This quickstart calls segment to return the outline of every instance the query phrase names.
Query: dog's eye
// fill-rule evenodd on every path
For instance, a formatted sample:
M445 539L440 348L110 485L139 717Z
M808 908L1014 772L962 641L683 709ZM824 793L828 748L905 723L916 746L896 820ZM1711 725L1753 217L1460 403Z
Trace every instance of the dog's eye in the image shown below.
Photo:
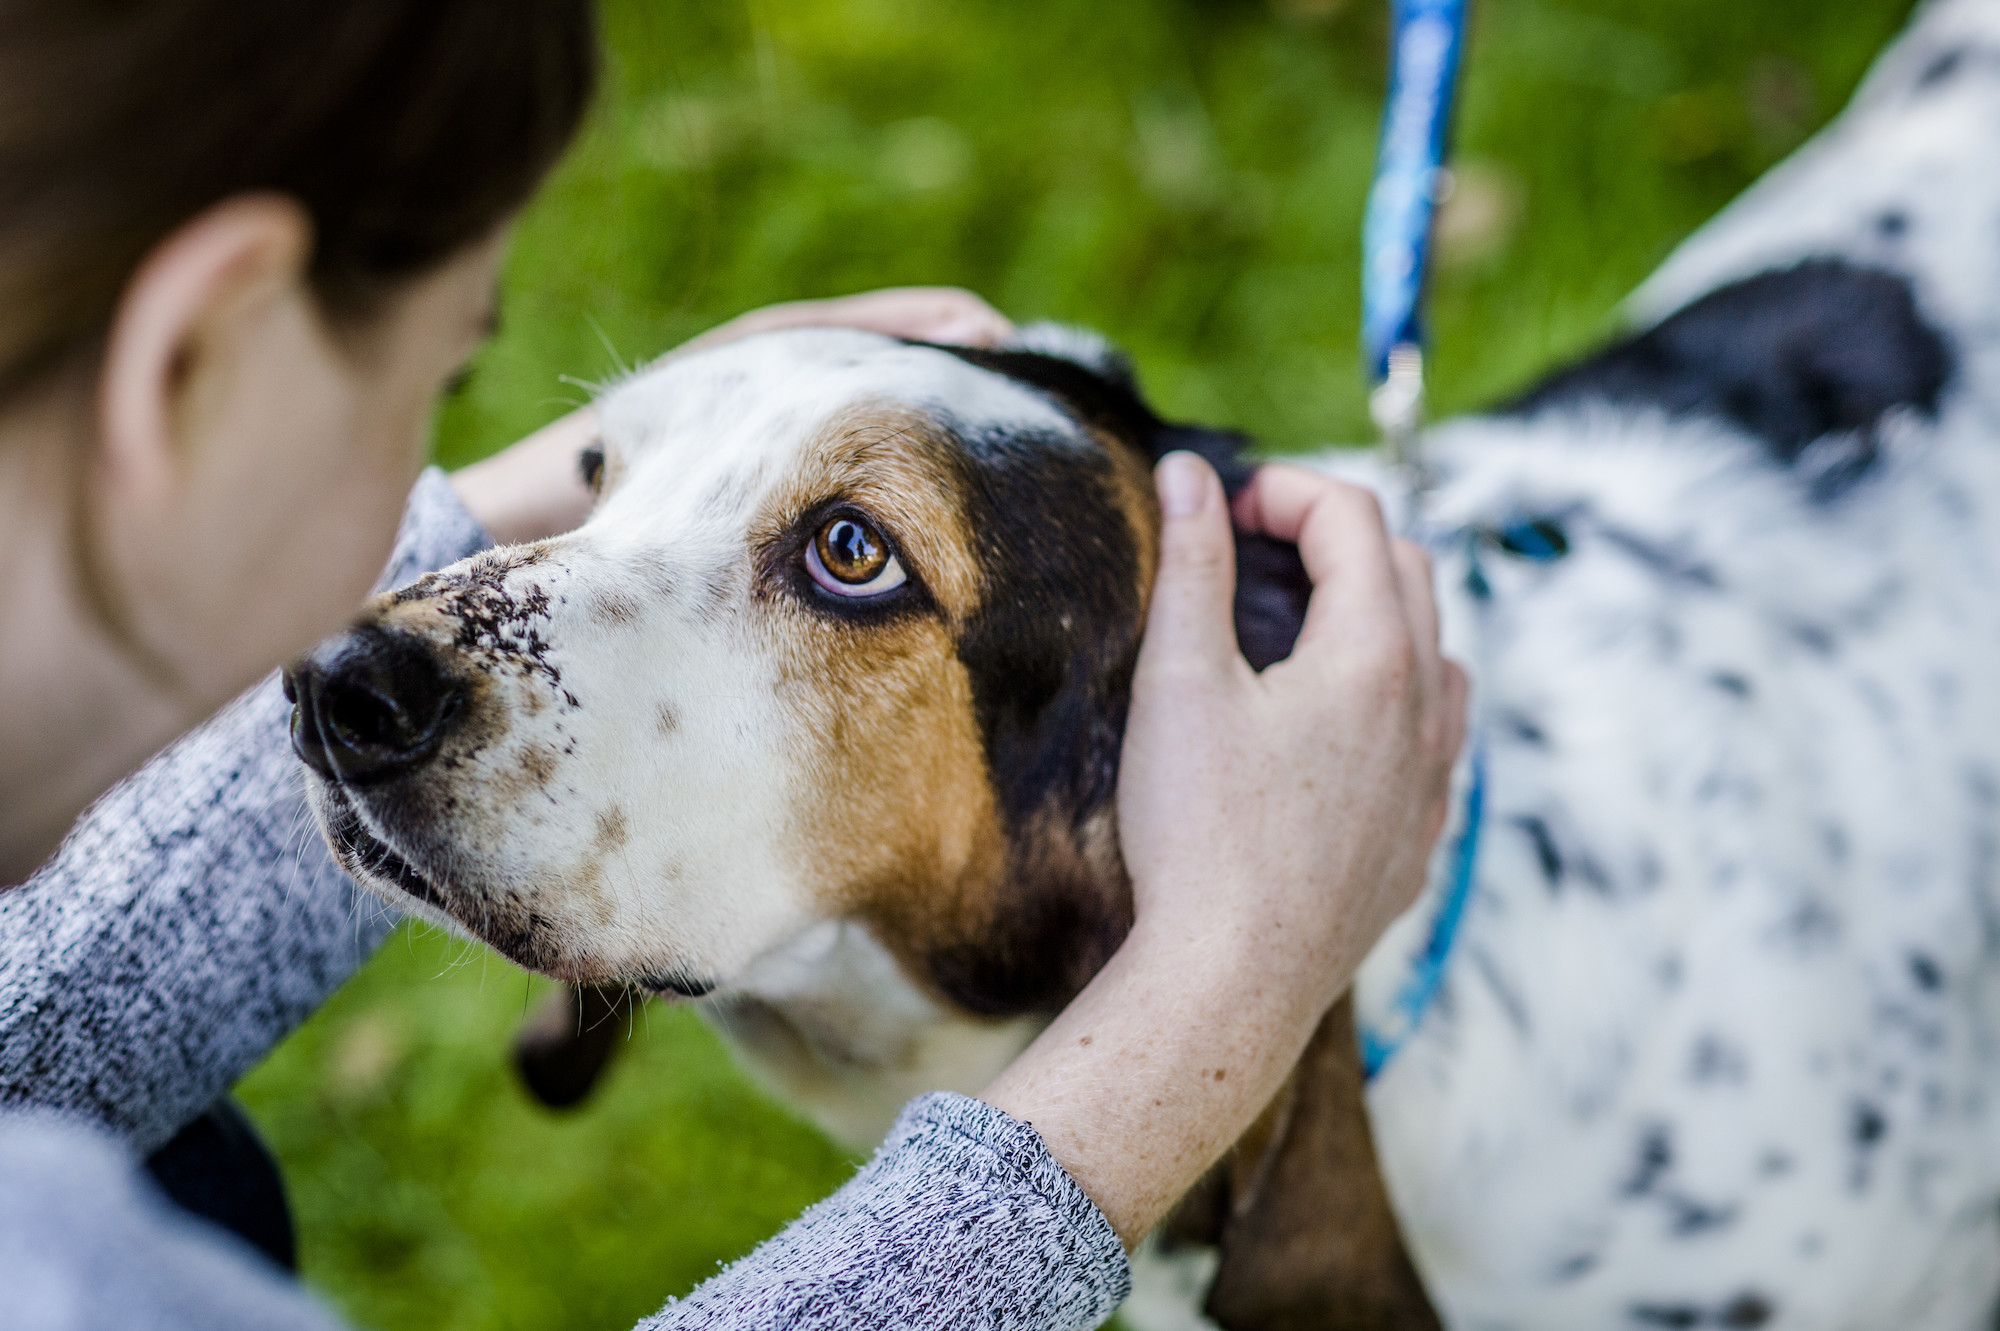
M848 513L826 520L807 549L805 562L814 580L826 590L845 597L874 596L890 591L906 582L905 573L883 534L865 520Z
M605 461L605 453L601 444L592 444L581 451L578 459L580 472L585 485L595 493L599 491L603 477Z

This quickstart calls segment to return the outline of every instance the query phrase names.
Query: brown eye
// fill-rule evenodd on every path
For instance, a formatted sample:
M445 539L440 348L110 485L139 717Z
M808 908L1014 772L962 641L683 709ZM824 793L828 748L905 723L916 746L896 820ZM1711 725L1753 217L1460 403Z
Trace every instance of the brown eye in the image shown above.
M884 536L868 522L853 515L839 515L822 524L807 552L806 566L816 582L831 593L847 597L879 595L903 584L907 577Z

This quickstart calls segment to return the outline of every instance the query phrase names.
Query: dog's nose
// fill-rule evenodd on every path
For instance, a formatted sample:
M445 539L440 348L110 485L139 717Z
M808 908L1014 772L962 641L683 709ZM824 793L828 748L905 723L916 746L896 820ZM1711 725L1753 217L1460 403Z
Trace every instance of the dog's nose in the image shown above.
M335 638L284 672L285 695L295 703L291 732L294 749L323 778L359 785L400 775L432 760L464 709L465 692L430 646L412 635L366 626Z

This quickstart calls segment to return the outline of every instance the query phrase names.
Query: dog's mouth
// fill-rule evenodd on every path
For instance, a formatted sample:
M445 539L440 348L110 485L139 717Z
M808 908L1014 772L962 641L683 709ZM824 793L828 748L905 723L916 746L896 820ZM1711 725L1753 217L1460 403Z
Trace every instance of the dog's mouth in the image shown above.
M349 794L335 784L321 782L323 824L342 864L353 875L388 887L447 916L521 967L557 978L586 983L623 983L661 997L691 999L705 997L716 989L716 982L671 971L652 972L636 976L604 977L569 974L570 968L552 964L540 939L546 931L533 915L521 929L505 931L494 928L489 918L484 927L475 927L431 878L369 829Z
M346 791L332 783L322 783L324 827L342 865L358 877L383 883L420 902L456 917L445 895L439 891L429 878L387 843L371 833Z

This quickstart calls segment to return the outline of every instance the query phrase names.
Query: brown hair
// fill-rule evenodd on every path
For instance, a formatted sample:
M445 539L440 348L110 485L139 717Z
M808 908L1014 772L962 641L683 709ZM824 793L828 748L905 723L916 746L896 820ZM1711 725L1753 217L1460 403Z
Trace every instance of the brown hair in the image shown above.
M364 314L376 296L484 236L521 205L573 135L597 74L593 0L0 0L0 399L103 334L132 269L174 228L213 203L245 191L274 190L298 198L314 220L314 285L335 316Z

